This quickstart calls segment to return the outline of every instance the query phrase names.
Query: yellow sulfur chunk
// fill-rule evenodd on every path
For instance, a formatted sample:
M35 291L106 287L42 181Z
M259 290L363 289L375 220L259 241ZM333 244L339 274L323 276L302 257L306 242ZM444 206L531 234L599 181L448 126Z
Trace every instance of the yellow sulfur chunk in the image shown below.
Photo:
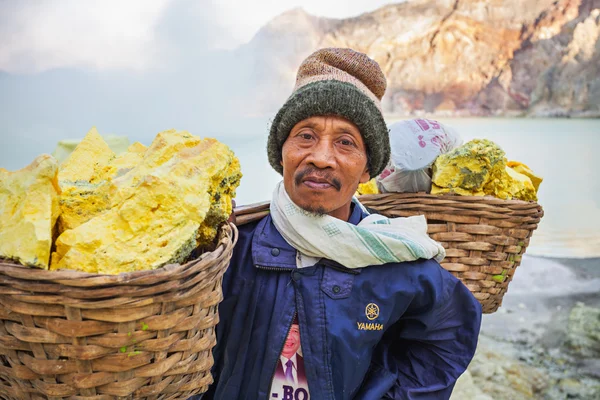
M25 265L48 269L54 226L59 213L58 197L59 191L57 180L58 163L51 155L41 155L34 160L32 164L19 171L10 172L0 168L0 257L16 260Z
M68 229L73 229L97 215L107 210L110 205L110 188L107 180L109 176L107 169L108 165L116 156L96 130L92 128L67 159L59 168L58 179L61 190L60 203L61 212L58 222L58 234Z
M141 162L133 169L121 177L114 179L114 184L117 188L116 197L113 198L112 203L115 204L133 195L137 187L143 179L155 169L168 162L178 153L188 148L192 148L199 145L202 141L199 137L191 135L189 132L171 129L158 134L148 148L144 152ZM140 146L136 145L137 152L140 153L142 149Z
M234 156L232 161L222 160L229 163L228 167L220 173L213 176L210 189L211 197L211 205L206 217L200 227L198 235L198 246L205 247L209 247L217 236L219 226L228 219L232 212L232 199L235 198L236 190L240 183L241 176L239 160ZM229 158L230 154L224 152L213 156L217 157L224 157Z
M537 200L536 193L531 181L527 176L518 173L506 166L502 173L494 175L490 181L485 185L484 190L486 194L494 196L501 199L518 199L527 201L532 200Z
M359 184L357 190L355 194L356 196L370 194L377 194L379 193L375 178L374 178L363 184Z
M210 240L216 235L216 228L205 227L206 232L200 232L203 224L226 219L231 211L231 199L240 180L239 161L227 146L213 139L202 140L187 133L172 130L160 133L145 153L142 163L123 175L112 180L116 191L111 209L76 228L65 232L57 240L51 269L75 269L106 274L111 274L157 268L172 262L183 262L195 248L201 235Z
M509 182L508 189L511 198L523 200L528 201L537 201L536 190L530 178L523 174L516 172L512 168L506 167L506 172L509 178L508 180Z
M536 192L531 180L528 176L517 172L507 166L504 152L498 145L488 140L481 140L475 139L447 153L439 156L433 166L432 187L432 194L452 193L469 196L476 196L491 195L501 199L536 200Z
M515 161L508 161L507 166L512 168L513 170L530 178L531 181L537 194L540 185L543 180L543 178L539 176L534 174L530 168L526 165L522 163Z
M505 167L505 154L503 150L494 143L486 139L481 140L475 139L455 149L448 153L440 155L436 160L433 166L432 182L439 187L455 189L459 188L472 192L481 191L483 187L496 177L502 175Z
M116 156L98 132L93 126L83 139L61 166L59 172L59 181L62 180L74 182L81 180L89 180L103 174L103 168Z
M78 145L80 144L81 140L65 139L59 141L55 149L52 154L60 164L65 161ZM126 136L105 135L101 135L104 141L117 156L126 151L129 144L129 140Z
M116 178L125 174L134 168L142 162L147 147L137 141L134 144L130 145L126 152L123 153L111 161L105 168L104 178Z
M483 196L486 194L481 190L475 190L471 191L460 188L443 188L436 185L432 184L431 194L456 194L464 196Z

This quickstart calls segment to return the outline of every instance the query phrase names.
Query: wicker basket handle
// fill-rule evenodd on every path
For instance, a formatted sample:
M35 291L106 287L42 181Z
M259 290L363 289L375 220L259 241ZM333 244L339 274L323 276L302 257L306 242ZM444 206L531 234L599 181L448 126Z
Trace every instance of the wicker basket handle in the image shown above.
M264 201L262 202L254 203L252 204L239 206L234 208L234 213L236 217L236 221L235 225L240 226L261 219L269 213L270 201Z

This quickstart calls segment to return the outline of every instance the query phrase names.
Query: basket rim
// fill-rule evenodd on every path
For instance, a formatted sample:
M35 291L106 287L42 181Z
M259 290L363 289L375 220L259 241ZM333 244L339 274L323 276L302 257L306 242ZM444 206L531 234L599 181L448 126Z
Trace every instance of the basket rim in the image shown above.
M167 264L157 269L127 272L116 274L98 274L66 269L56 270L47 270L21 264L13 260L0 258L0 274L20 279L35 281L51 281L68 285L80 280L76 286L81 287L112 285L120 286L134 283L140 286L148 277L153 279L147 284L153 284L159 276L170 275L183 271L199 262L207 260L215 260L222 256L227 247L236 245L239 236L237 228L233 223L225 223L219 229L219 240L214 250L203 253L198 257L183 264L175 263Z
M487 195L485 196L464 196L452 193L444 194L431 194L423 192L415 193L388 193L370 194L357 196L358 200L362 202L379 201L399 199L432 200L438 204L447 206L472 204L474 209L479 208L483 210L490 208L494 208L497 213L499 207L508 207L513 210L536 210L538 214L543 213L543 208L537 201L527 201L515 199L508 200L502 199ZM243 225L263 217L269 213L270 207L270 200L268 200L235 207L233 211L238 221L237 225Z
M488 195L482 196L467 196L454 193L437 194L433 194L422 192L418 192L414 193L390 193L368 194L358 196L358 199L364 199L368 200L373 199L381 199L389 197L402 198L416 198L441 199L462 202L476 202L497 204L534 205L539 205L539 203L535 201L528 201L517 199L503 199Z

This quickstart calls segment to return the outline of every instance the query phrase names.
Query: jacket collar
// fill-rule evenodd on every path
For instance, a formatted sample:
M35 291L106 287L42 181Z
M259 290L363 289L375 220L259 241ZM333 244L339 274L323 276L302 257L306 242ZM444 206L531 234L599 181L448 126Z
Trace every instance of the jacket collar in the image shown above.
M275 226L269 214L260 221L253 235L252 252L253 263L255 266L296 269L296 251L281 235ZM352 203L352 211L348 222L356 226L367 214L363 213L361 208Z

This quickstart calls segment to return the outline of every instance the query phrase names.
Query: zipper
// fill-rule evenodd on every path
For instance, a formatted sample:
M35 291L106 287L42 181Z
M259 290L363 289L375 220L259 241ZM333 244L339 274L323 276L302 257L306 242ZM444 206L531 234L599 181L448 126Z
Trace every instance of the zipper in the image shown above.
M277 367L277 363L280 357L286 342L289 334L291 330L292 324L294 320L297 316L297 308L292 317L289 321L285 336L278 352L276 360L272 369L271 382L267 396L267 400L269 400L272 388L272 384L274 379ZM280 267L272 267L255 264L255 267L264 270L281 272L286 271L291 273L290 268ZM301 341L303 336L300 336Z
M263 270L276 271L290 271L290 272L295 269L294 268L276 267L271 267L255 264L255 268L256 267Z
M297 315L297 310L296 310L293 315L292 319L289 321L287 330L282 344L278 353L277 352L278 356L274 365L271 380L271 384L269 388L269 392L267 394L267 398L268 400L272 389L272 385L276 371L277 367L277 363L280 357L284 347L287 340L287 338L291 330L292 324ZM302 336L300 336L300 339L302 339Z

